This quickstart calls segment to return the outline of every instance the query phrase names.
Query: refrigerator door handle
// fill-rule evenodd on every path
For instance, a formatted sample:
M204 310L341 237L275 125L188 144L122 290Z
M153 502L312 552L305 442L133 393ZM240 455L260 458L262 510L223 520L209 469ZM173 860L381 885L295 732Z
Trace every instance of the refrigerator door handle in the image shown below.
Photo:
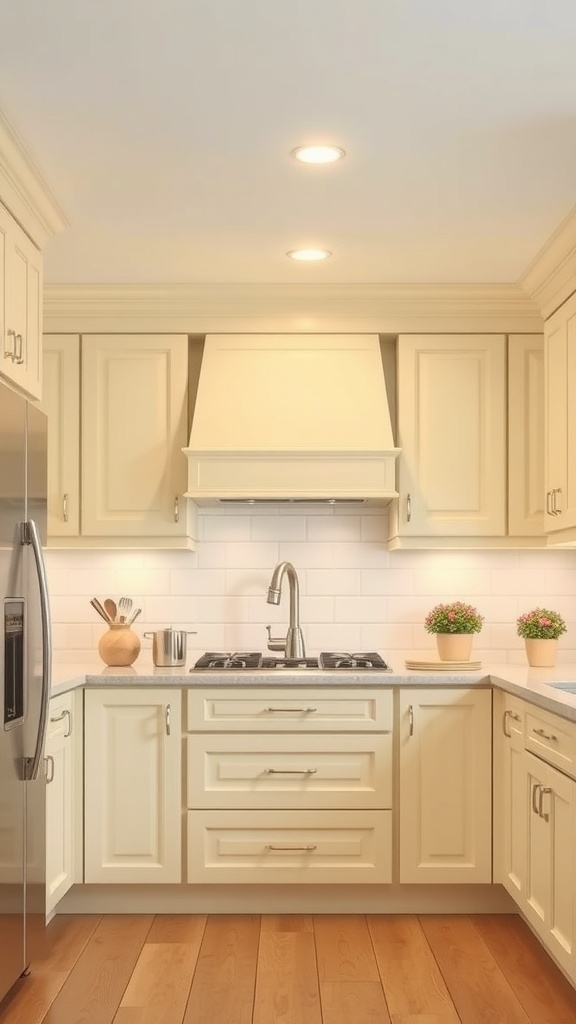
M41 702L38 731L35 751L33 757L25 759L25 778L30 781L37 780L42 763L42 758L48 722L48 714L51 686L51 637L49 600L46 571L38 530L36 524L33 520L28 520L23 526L23 533L22 542L32 547L37 573L40 598L42 633L42 681Z

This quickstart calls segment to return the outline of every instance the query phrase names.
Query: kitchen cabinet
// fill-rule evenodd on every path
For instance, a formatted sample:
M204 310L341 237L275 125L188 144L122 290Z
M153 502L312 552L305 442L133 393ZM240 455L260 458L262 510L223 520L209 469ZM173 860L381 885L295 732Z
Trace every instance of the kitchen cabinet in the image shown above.
M187 442L187 337L183 335L87 335L82 337L55 335L44 338L46 356L45 405L49 414L49 543L53 546L92 547L192 547L195 533L194 508L183 496L186 489L186 459L181 450Z
M545 326L545 490L546 504L545 527L549 544L571 542L576 539L576 296L572 296L550 317Z
M0 364L0 376L33 399L40 399L42 390L42 355L41 332L42 304L42 255L38 249L15 221L6 208L0 202L0 322L2 345Z
M492 881L491 732L492 724L491 691L482 689L428 689L400 689L400 760L399 773L400 851L400 883L450 883L481 882L487 883Z
M398 499L390 508L389 548L540 546L544 544L542 501L543 459L542 430L543 404L543 338L538 335L401 335L397 345L398 413L398 444L402 449L398 462Z
M108 689L87 689L85 696L85 883L174 883L181 881L181 690L168 688L144 688Z
M288 694L286 689L192 689L188 691L187 795L188 819L187 882L192 883L383 883L392 881L392 690L354 690L353 694L325 688L298 690Z
M75 697L82 695L69 692L53 698L50 702L45 752L46 775L46 911L49 915L62 897L81 876L77 869L76 852L78 815L77 810L78 797L77 790L78 780L82 779L79 718Z
M524 899L526 880L526 847L524 831L525 819L525 776L524 747L525 703L501 690L493 693L493 765L494 881L502 884L518 904Z

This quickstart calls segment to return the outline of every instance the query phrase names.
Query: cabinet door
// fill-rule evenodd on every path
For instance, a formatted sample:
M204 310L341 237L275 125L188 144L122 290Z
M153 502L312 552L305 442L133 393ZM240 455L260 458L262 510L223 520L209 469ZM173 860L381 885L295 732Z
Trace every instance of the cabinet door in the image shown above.
M399 460L399 499L397 533L402 537L502 536L506 533L505 418L506 340L500 335L400 336L398 343L398 443L402 450Z
M42 295L42 257L40 252L11 217L9 213L0 204L0 248L2 252L0 259L0 285L3 289L2 344L2 358L0 362L0 373L28 395L36 399L41 398L42 382L42 356L41 333Z
M576 428L576 298L571 298L548 321L545 331L545 379L546 383L545 414L546 504L545 527L547 533L551 534L576 527L576 444L574 432Z
M85 697L85 882L139 882L181 882L181 692L173 689L139 689L109 690L86 690Z
M46 795L46 911L50 912L73 883L74 879L74 744L73 734L77 724L74 720L73 694L65 694L51 700L46 745L47 780Z
M402 883L425 882L490 882L492 877L491 778L491 690L432 689L422 690L405 689L400 691L400 877Z
M522 703L502 691L495 691L493 695L493 731L494 867L494 881L502 883L518 904L523 901L526 881L526 845L525 840L526 818L524 744L524 709Z
M48 538L78 537L80 526L80 338L76 335L50 335L44 337L43 376L43 397L42 406L48 417Z
M545 394L544 375L544 335L533 335L511 335L508 339L508 482L509 492L508 515L508 535L515 537L539 537L544 535L544 400Z
M82 534L90 536L184 537L187 531L184 492L186 488L186 458L181 450L187 443L187 337L167 335L91 335L82 338Z
M525 752L525 801L527 805L527 880L525 900L521 906L527 918L560 963L574 976L576 965L575 903L576 888L575 884L574 847L576 841L574 782L550 766L546 765L533 755Z

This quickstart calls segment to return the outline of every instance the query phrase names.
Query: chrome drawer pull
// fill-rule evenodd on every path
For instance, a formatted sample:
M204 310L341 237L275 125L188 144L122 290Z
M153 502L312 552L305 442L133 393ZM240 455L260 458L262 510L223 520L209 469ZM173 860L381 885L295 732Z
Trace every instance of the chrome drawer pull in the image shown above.
M549 812L543 813L543 796L552 792L552 787L539 787L540 789L539 803L538 814L542 818L547 822L549 821Z
M504 734L507 738L511 738L511 733L508 732L506 725L507 721L507 717L509 717L513 720L519 723L521 720L521 716L518 714L510 710L505 710L503 716L503 721L502 725Z
M263 770L265 774L300 774L311 775L317 773L318 768L295 769L291 769L285 768L281 769L271 768L267 768Z
M539 814L539 808L536 802L536 797L537 791L541 790L540 784L535 783L532 787L532 809L534 813Z
M541 728L534 728L533 731L535 734L543 738L554 742L558 742L558 737L553 734L548 734Z
M301 852L299 851L312 852L317 849L317 844L312 844L297 846L267 844L265 848L272 851L287 852Z
M411 704L408 709L409 721L409 737L413 736L414 732L414 716L413 707Z
M270 713L312 713L318 711L317 707L299 707L289 708L269 707L265 707L263 711Z
M55 766L54 759L52 755L46 755L44 759L45 766L46 784L48 785L53 781L54 777Z
M167 736L171 736L171 706L168 702L165 709L165 731Z
M71 735L72 730L72 726L71 713L68 709L64 709L60 715L50 718L50 723L57 723L61 721L67 720L66 732L64 734L65 738Z

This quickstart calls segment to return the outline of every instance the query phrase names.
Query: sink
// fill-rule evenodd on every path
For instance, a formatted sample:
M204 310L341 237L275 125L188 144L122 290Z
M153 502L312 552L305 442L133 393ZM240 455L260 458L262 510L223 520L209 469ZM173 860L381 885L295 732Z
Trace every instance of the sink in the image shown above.
M563 681L546 684L553 688L562 690L569 693L576 694L576 681Z

